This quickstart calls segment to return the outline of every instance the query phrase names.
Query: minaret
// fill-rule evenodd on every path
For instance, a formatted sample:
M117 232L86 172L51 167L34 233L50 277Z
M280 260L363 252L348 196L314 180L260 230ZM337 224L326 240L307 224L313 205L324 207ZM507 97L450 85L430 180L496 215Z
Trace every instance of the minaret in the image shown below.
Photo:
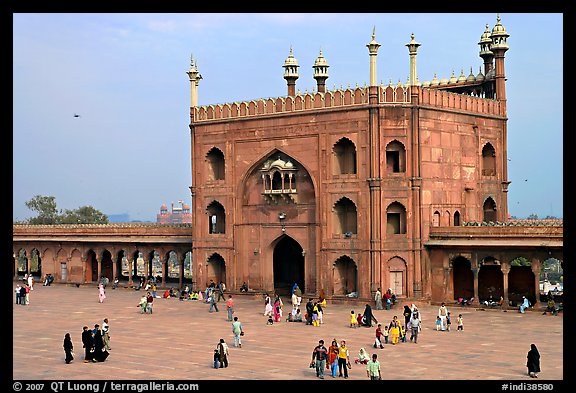
M492 41L491 50L494 53L495 63L496 98L497 99L505 103L506 99L505 86L505 82L504 61L505 53L509 48L507 41L509 35L506 31L505 27L500 23L500 18L498 14L497 18L497 22L492 31L491 36Z
M484 75L487 75L492 68L492 63L494 56L491 50L492 41L488 23L486 26L484 33L481 36L480 42L478 44L480 47L480 51L479 55L484 61Z
M191 107L196 107L198 104L198 88L199 82L202 78L197 68L197 65L191 55L191 62L189 71L187 71L191 85Z
M413 33L411 35L411 41L405 45L409 48L410 62L410 73L409 78L410 78L409 82L410 86L416 86L417 84L416 58L418 47L422 45L414 40L415 37Z
M288 57L285 61L283 67L285 68L284 75L284 79L286 79L288 88L288 96L295 96L296 92L295 88L296 80L299 78L298 73L298 68L299 66L297 60L293 57L292 47L290 47L290 52Z
M322 55L322 51L320 48L320 53L313 66L314 72L314 79L316 79L317 85L317 91L320 93L325 93L325 82L328 77L328 68L329 66L326 60Z
M372 35L372 39L370 43L366 45L369 51L370 59L370 86L377 86L376 65L376 58L378 50L381 45L375 41L375 28L374 26Z

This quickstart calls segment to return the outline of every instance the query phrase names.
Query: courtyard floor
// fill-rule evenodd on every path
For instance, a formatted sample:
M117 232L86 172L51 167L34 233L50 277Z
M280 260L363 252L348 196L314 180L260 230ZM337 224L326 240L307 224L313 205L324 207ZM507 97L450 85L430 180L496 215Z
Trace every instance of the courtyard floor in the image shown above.
M31 294L31 304L24 306L13 304L13 380L306 380L316 380L315 371L308 367L313 349L322 338L328 347L333 338L346 340L352 359L356 358L360 348L364 347L370 354L377 352L385 380L518 380L529 382L548 380L563 380L563 314L553 316L534 311L521 314L515 311L481 310L471 307L462 308L448 305L453 321L451 332L437 332L434 327L438 306L416 303L422 314L423 325L418 344L409 343L389 344L383 349L373 349L375 328L349 328L350 311L363 312L364 304L356 306L329 303L324 313L324 324L318 327L297 323L280 322L271 326L267 325L262 297L247 295L234 295L236 313L246 333L242 338L242 348L233 348L233 337L224 302L219 303L219 312L209 313L207 304L196 301L180 301L176 299L154 299L154 314L141 315L137 305L143 292L124 288L106 290L107 298L101 305L98 301L98 289L94 286L76 286L54 285L47 287L37 284ZM112 350L104 363L84 363L81 336L82 327L102 323L103 318L109 318ZM532 342L536 344L541 355L541 371L538 381L526 376L526 356ZM213 351L220 338L224 338L230 347L229 368L212 369ZM388 324L395 314L403 321L402 310L404 303L400 302L393 310L374 310L375 317L383 324ZM63 339L66 332L71 333L76 359L70 364L64 363ZM347 381L367 380L365 367L353 364ZM465 330L457 332L455 322L459 313L463 314ZM291 306L288 298L284 298L284 313L289 312Z

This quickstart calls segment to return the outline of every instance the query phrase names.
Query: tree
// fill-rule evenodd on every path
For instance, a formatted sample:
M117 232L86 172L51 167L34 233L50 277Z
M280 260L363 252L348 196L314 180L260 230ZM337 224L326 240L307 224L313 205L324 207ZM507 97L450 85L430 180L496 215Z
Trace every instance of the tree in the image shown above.
M28 220L29 224L39 225L44 224L58 224L58 213L56 205L55 197L51 196L45 196L37 195L25 203L25 204L29 209L38 213L38 217L33 217Z
M103 213L90 206L83 206L74 210L67 210L58 212L55 197L51 196L42 196L38 195L25 203L28 208L38 213L38 217L33 217L27 220L26 224L39 225L70 224L108 224L108 217Z
M531 213L533 214L531 214L526 218L529 220L537 220L539 219L537 214Z
M104 214L97 210L91 206L83 206L75 210L66 210L61 217L60 223L65 224L77 224L81 223L86 224L86 223L95 224L108 224L108 217Z

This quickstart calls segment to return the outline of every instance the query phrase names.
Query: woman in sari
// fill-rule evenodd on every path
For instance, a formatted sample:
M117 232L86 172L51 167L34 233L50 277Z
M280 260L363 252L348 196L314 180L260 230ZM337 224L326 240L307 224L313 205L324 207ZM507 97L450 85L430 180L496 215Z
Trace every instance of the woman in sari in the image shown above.
M98 293L99 301L100 303L104 303L103 302L106 297L104 287L102 283L100 283L99 286L99 295Z
M392 325L390 329L391 343L394 345L398 343L399 341L400 333L400 329L399 324L397 321L393 320L392 323Z
M265 305L265 309L264 316L268 316L268 317L272 316L273 312L273 308L271 302L270 296L267 294L265 294L265 299L264 297Z
M273 310L274 320L275 322L279 322L282 315L281 310L281 301L279 296L277 295L275 300L274 303Z

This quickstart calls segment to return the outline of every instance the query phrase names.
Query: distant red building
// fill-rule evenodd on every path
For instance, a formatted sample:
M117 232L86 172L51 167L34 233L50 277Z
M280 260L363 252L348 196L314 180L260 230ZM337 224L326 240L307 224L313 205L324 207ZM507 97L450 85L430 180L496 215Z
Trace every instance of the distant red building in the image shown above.
M157 213L157 223L164 224L173 224L188 223L192 223L192 215L190 211L190 206L182 201L177 201L180 203L180 207L175 207L173 202L171 205L171 211L169 212L166 204L162 204L159 215Z

